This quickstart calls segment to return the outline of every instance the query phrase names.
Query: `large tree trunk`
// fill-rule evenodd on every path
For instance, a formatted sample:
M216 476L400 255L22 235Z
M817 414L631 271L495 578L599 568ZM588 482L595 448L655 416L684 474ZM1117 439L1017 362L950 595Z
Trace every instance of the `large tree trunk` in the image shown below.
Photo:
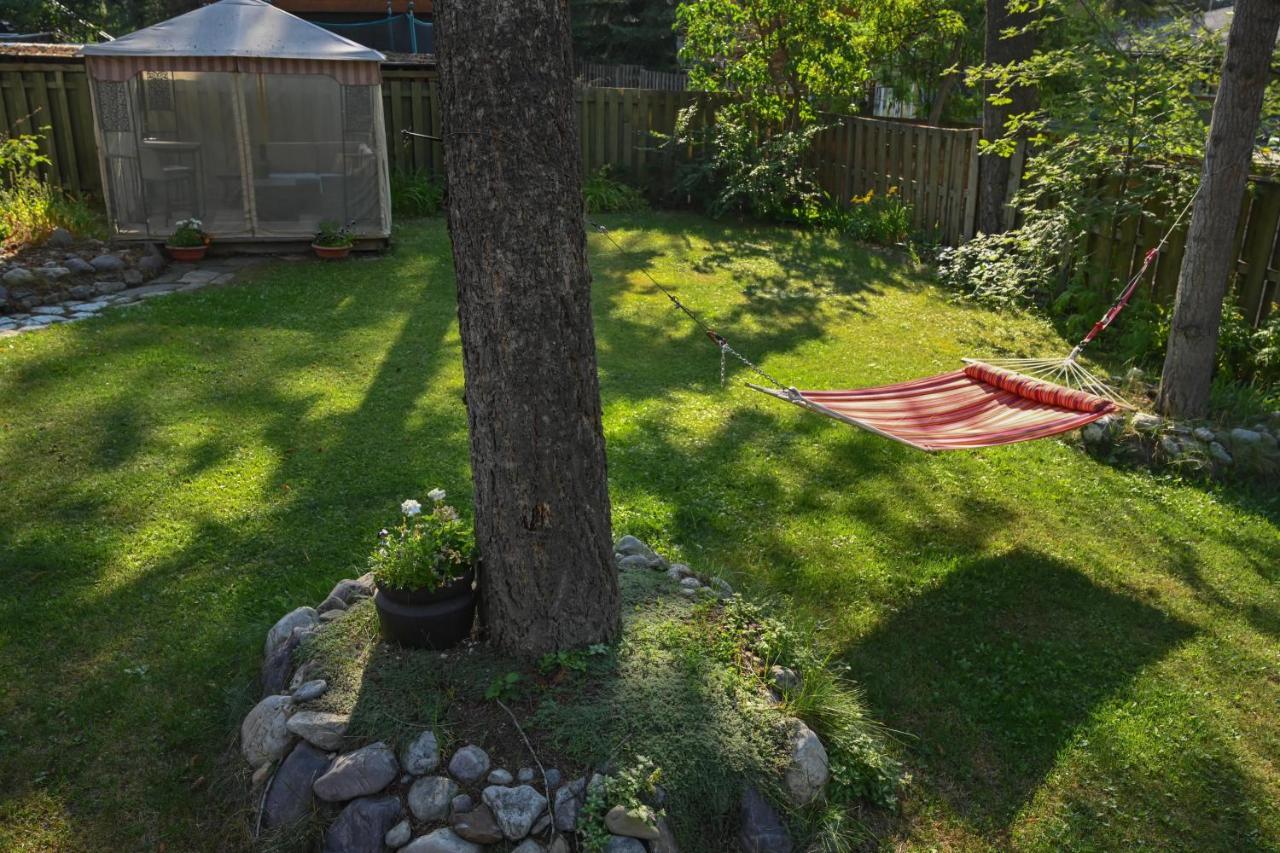
M984 52L986 65L1004 65L1030 58L1036 46L1035 33L1024 32L1010 38L1002 38L1001 34L1008 28L1024 26L1032 20L1033 12L1010 14L1007 0L986 0L986 11ZM1005 229L1005 208L1008 201L1008 187L1011 171L1010 158L992 154L980 156L978 215L978 229L984 233L1002 233ZM993 105L990 100L997 90L994 82L984 81L983 139L994 141L1004 136L1007 117L1034 110L1038 104L1038 93L1033 87L1015 86L1010 93L1011 104Z
M475 499L477 545L483 562L480 580L482 619L489 639L505 651L527 656L612 639L619 627L619 592L611 545L610 512L585 240L569 24L566 4L558 0L444 0L435 6L450 233L457 281Z
M1275 0L1243 0L1236 4L1211 120L1200 189L1194 203L1179 280L1158 402L1161 412L1172 416L1196 418L1207 415L1223 303L1233 265L1233 240L1246 186L1269 67L1280 25L1280 3Z

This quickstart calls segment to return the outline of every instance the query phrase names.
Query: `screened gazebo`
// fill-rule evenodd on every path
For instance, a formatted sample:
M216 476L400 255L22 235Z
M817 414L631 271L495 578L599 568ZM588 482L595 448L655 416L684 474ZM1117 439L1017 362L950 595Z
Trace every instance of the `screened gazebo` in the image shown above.
M113 41L83 48L89 74L108 213L114 232L124 238L161 239L171 234L177 221L195 216L218 241L308 240L325 220L347 225L358 238L386 238L390 229L389 185L381 95L380 54L258 0L222 0Z

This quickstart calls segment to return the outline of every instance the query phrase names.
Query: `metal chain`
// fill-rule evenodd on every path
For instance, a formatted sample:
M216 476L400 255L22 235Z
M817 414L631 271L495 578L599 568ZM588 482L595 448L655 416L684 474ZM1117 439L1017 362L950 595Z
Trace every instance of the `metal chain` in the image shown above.
M733 348L726 339L681 302L677 296L659 282L642 266L635 262L631 254L612 235L604 225L589 221L589 225L608 240L620 254L632 261L634 266L680 310L702 329L709 339L719 347L721 359L720 379L723 386L725 384L726 368L726 353L733 356L743 364L777 388L789 392L791 388L780 381Z

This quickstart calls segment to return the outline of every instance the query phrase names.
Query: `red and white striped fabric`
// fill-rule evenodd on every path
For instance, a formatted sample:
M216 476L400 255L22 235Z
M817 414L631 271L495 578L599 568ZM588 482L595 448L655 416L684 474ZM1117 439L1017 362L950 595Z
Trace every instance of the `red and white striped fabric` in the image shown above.
M1080 428L1118 409L1118 405L1104 398L977 362L959 370L909 382L858 390L800 391L800 405L922 450L934 451L982 448L1042 438ZM769 392L786 399L782 393Z

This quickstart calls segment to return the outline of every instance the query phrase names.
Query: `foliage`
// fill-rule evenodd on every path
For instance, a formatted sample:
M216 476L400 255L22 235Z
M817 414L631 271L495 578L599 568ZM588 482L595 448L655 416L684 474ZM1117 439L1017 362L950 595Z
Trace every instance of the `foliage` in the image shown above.
M1069 244L1069 226L1065 215L1057 211L1033 218L1022 228L1001 234L989 235L980 234L958 247L946 247L939 252L938 262L939 278L943 285L964 297L997 308L1038 305L1046 308L1053 294L1063 253Z
M559 672L585 673L588 669L592 658L597 658L608 654L610 648L603 644L594 644L584 649L568 649L546 654L539 659L538 666L541 673L548 675Z
M897 187L891 187L886 194L876 195L875 190L868 190L864 195L854 197L846 207L830 203L824 209L819 221L822 226L856 240L884 245L899 245L908 239L911 227L912 207L902 199Z
M587 177L584 182L583 193L585 209L590 214L639 211L647 208L647 203L642 193L635 188L611 176L611 166L605 165Z
M442 211L444 199L444 182L424 170L413 170L398 168L392 171L390 184L392 211L394 216L400 218L417 218L434 216Z
M676 69L675 0L570 0L570 16L575 59L616 64L634 64L655 70L672 70Z
M981 61L984 47L985 3L981 0L947 0L939 5L948 12L949 25L925 28L903 44L890 58L879 65L876 75L877 83L891 86L899 99L920 104L919 118L927 118L931 123L958 121L973 124L981 116L980 96L962 86L965 68Z
M39 243L59 226L75 234L90 235L100 231L100 219L83 199L70 195L41 177L39 170L50 162L40 151L40 137L33 135L0 137L0 244L22 245Z
M208 245L211 241L211 237L204 231L202 221L193 217L176 222L173 234L166 241L167 245L175 247L190 248Z
M313 241L316 246L331 248L340 248L353 246L355 239L346 226L342 226L336 221L328 220L320 223L318 232Z
M523 682L523 676L518 671L508 671L495 676L486 689L484 695L487 700L509 701L515 698L518 694Z
M605 824L605 814L617 804L636 813L646 823L652 825L664 816L664 811L653 804L660 798L658 785L663 773L651 758L638 754L631 762L616 772L601 777L598 784L589 785L579 820L579 829L583 842L582 849L596 853L606 850L612 836Z
M453 507L444 503L445 492L437 489L431 492L432 507L424 514L418 500L407 500L402 503L402 519L394 530L379 531L380 543L369 559L369 567L380 586L408 590L434 590L461 578L473 565L475 558L474 534L471 525L462 519Z

